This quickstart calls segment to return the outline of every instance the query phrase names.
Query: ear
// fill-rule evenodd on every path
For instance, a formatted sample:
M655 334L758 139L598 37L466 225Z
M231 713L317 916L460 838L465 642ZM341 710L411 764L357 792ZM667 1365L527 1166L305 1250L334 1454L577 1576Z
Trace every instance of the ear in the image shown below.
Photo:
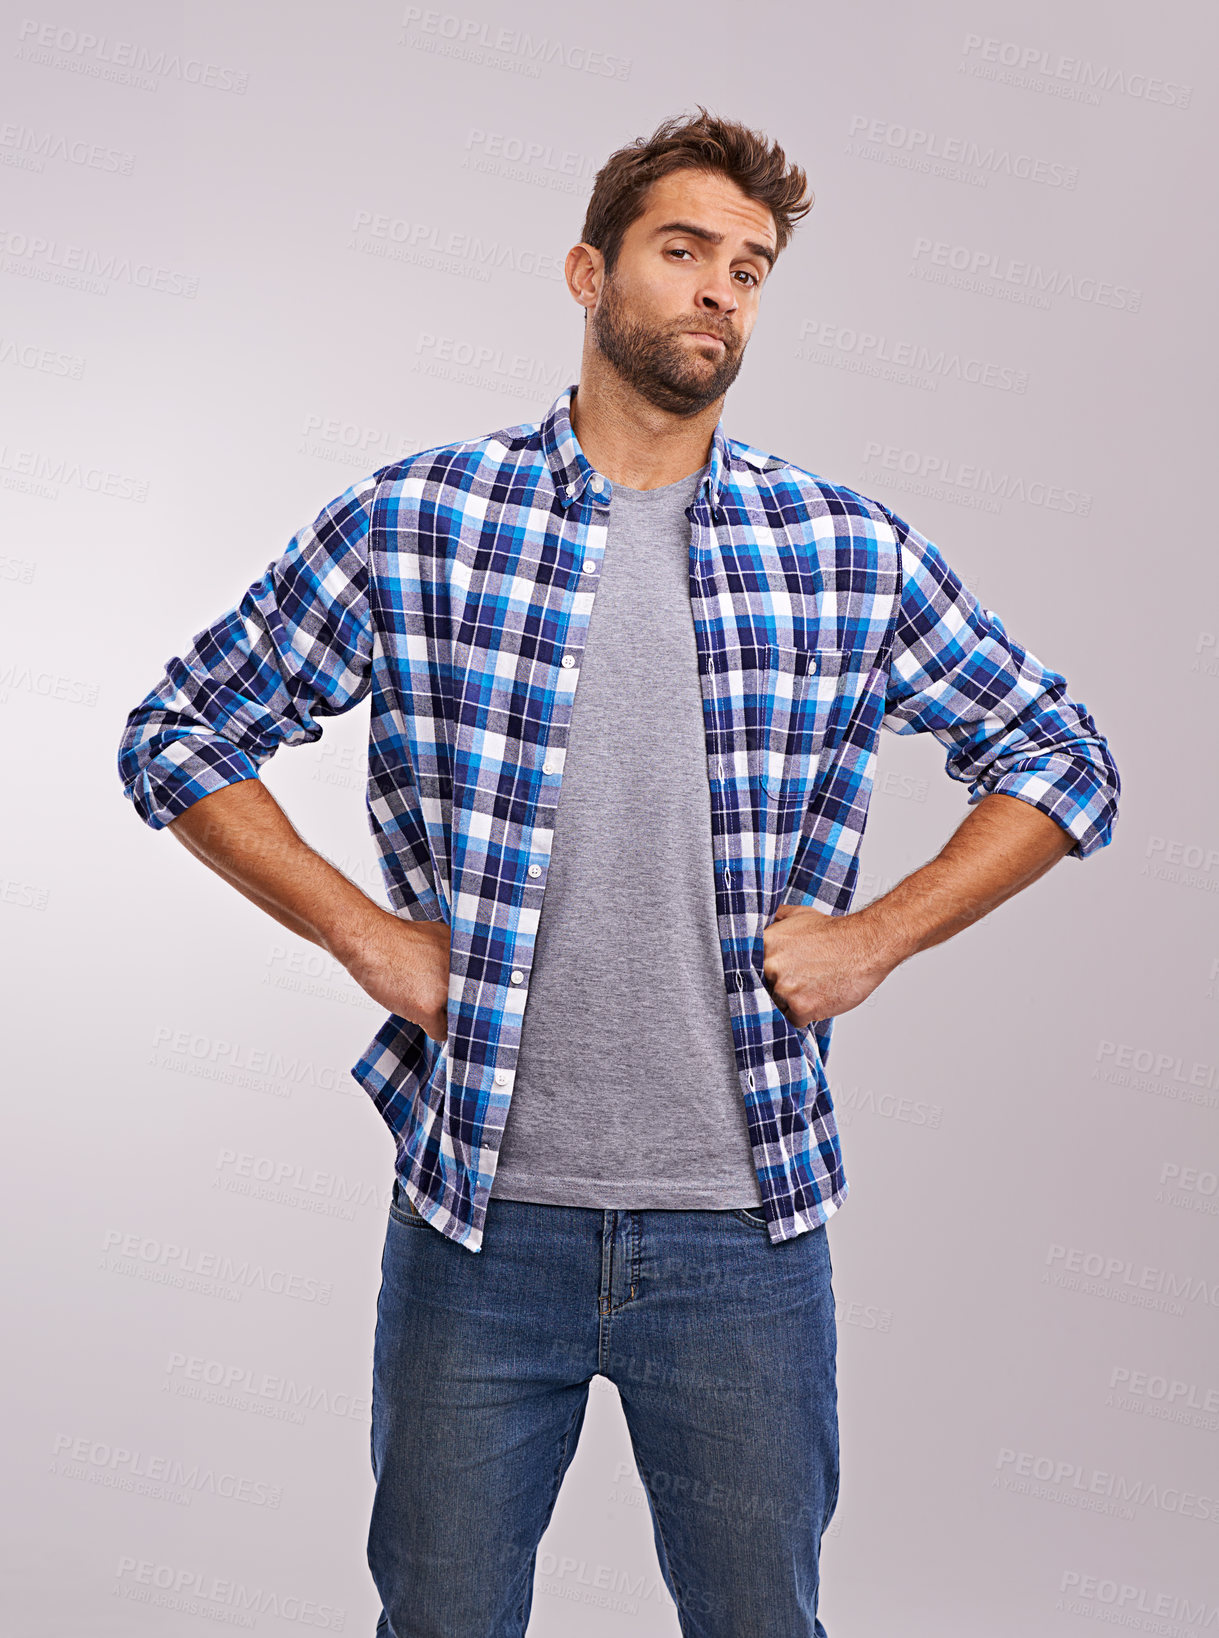
M567 286L574 300L588 311L596 305L604 275L604 258L601 252L591 245L582 242L570 248L565 261L565 274Z

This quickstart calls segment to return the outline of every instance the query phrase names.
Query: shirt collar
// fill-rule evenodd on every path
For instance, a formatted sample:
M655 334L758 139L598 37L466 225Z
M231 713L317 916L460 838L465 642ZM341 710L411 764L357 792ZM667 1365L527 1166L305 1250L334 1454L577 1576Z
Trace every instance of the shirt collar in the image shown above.
M561 504L566 508L580 501L588 484L601 478L585 457L571 426L570 407L578 382L566 387L553 403L541 425L542 448ZM712 511L718 506L720 493L729 469L729 454L722 422L717 422L713 435L704 483Z

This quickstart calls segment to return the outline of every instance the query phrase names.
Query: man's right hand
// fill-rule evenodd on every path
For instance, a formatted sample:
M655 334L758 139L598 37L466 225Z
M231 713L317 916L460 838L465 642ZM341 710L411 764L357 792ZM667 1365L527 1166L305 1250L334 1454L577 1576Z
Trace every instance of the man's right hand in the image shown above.
M325 948L375 1001L423 1028L431 1039L446 1042L450 931L447 921L406 921L377 903L301 839L270 791L256 777L229 784L195 802L171 823L170 830L191 852L290 931Z
M447 1004L450 969L450 927L445 921L408 921L382 910L377 916L363 919L359 940L352 951L337 955L352 977L369 996L391 1012L421 1026L429 1037L444 1044L448 1035Z

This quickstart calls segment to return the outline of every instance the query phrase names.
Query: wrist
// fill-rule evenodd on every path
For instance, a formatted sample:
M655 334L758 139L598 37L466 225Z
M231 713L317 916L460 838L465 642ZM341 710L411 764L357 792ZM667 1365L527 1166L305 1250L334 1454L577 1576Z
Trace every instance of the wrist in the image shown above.
M868 953L868 963L879 979L883 979L919 948L907 918L901 915L897 907L886 902L886 896L853 913Z
M324 927L318 928L318 940L333 958L348 970L364 963L368 951L382 933L386 919L397 921L390 911L378 905L356 888L352 896L336 907Z

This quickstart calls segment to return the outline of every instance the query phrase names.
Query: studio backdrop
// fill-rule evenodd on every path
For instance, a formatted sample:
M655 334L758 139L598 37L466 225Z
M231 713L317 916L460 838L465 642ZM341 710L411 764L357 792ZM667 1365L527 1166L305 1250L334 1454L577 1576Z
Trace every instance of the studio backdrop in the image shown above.
M1088 860L1069 859L963 934L910 960L837 1025L828 1059L851 1197L830 1222L838 1322L843 1483L823 1556L822 1616L833 1638L1064 1638L1111 1629L1198 1633L1219 1622L1219 863L1214 734L1219 692L1214 522L1205 492L1214 446L1214 10L1195 4L712 5L403 5L392 0L164 6L111 3L6 11L0 281L4 814L7 1418L4 1631L25 1638L182 1638L214 1630L371 1632L379 1604L367 1569L371 1349L394 1153L386 1128L350 1071L386 1016L322 950L291 935L131 810L115 768L126 712L333 496L400 455L538 418L578 373L582 321L561 277L596 169L612 149L699 104L767 131L807 170L817 203L780 259L723 420L728 432L886 503L930 537L1015 638L1064 675L1108 739L1123 781L1113 843ZM677 1635L616 1390L602 1378L539 1558L530 1638ZM384 904L364 807L368 702L270 761L263 777L307 840ZM935 740L884 735L857 908L932 857L968 811Z

